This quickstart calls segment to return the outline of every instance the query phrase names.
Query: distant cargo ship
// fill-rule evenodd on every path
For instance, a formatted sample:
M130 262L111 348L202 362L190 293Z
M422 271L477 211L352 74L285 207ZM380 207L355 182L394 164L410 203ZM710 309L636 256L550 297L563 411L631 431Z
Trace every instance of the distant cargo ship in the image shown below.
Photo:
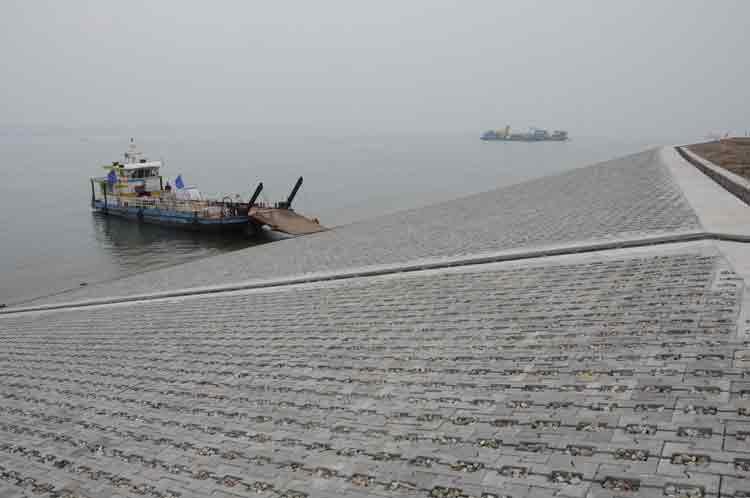
M512 133L509 125L503 130L491 130L487 131L481 136L481 140L490 141L496 140L501 141L522 141L526 142L549 141L565 141L569 139L567 131L561 130L555 130L551 133L545 129L531 128L528 132L522 133Z

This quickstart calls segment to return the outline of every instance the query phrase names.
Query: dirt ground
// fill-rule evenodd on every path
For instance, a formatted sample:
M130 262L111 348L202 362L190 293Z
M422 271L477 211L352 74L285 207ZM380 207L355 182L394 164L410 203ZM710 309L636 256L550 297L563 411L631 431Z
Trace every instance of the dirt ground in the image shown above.
M705 143L690 145L688 149L717 165L721 166L734 173L750 179L750 137L738 137L734 138L728 138Z

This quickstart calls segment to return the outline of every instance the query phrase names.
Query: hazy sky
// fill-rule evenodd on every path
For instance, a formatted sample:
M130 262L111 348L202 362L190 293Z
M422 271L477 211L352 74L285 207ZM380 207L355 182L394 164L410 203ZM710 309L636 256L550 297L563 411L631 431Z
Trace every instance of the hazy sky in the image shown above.
M1 0L0 5L0 57L3 62L0 124L83 124L134 125L152 123L295 125L381 130L474 131L506 125L564 127L578 134L657 134L668 128L671 134L750 129L750 1L569 0L459 1L438 0L192 1L178 0L80 1Z

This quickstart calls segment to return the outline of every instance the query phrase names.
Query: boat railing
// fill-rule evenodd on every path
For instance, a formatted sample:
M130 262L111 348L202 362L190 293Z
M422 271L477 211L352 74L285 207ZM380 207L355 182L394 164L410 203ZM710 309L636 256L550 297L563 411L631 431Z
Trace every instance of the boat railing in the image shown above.
M248 208L247 203L235 202L228 202L212 200L185 200L170 198L148 197L134 197L108 196L107 198L97 197L98 201L105 203L105 207L112 208L156 209L175 212L189 213L206 218L221 218L229 216L242 216L247 214Z

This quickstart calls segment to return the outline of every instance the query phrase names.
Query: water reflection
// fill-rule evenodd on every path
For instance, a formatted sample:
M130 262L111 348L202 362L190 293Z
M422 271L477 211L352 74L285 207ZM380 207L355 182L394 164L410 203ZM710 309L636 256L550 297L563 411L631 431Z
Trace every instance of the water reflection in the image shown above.
M242 232L212 233L194 232L151 224L137 222L93 212L92 217L95 237L101 248L111 255L113 260L120 270L120 274L130 274L165 266L172 265L268 242L268 238L248 235Z

